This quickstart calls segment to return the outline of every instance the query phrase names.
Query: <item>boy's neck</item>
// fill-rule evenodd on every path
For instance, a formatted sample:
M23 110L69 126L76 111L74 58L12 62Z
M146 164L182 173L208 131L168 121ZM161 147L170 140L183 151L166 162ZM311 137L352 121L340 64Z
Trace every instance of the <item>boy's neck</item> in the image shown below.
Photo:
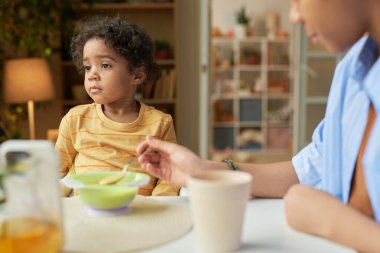
M117 122L124 123L130 123L136 120L138 117L140 109L141 106L139 102L138 102L134 100L126 104L124 102L122 105L118 104L106 105L107 104L102 105L102 110L105 115L110 119Z

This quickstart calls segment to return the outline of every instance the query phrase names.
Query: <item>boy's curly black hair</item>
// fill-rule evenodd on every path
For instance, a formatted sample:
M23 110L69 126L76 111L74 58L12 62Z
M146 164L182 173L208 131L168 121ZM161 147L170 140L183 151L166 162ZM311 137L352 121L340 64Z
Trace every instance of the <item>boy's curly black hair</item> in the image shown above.
M154 62L154 58L153 54L154 48L152 40L142 29L137 26L118 16L114 17L104 16L91 16L83 19L78 23L71 41L71 53L72 59L80 74L83 74L83 48L87 41L93 38L97 38L104 39L107 46L111 47L128 61L129 71L132 71L137 68L144 67L146 72L147 77L145 83L154 83L160 76L160 71L158 65Z

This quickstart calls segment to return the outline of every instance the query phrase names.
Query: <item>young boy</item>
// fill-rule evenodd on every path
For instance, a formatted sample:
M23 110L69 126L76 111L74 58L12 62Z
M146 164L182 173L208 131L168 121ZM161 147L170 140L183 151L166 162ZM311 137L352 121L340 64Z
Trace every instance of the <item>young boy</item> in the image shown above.
M134 99L137 87L157 80L159 76L159 69L153 58L153 44L151 38L137 26L126 21L119 17L107 17L95 16L82 21L77 28L71 43L71 52L73 60L80 73L84 73L84 88L95 103L72 108L63 118L60 125L56 148L61 158L61 178L68 173L78 173L92 171L120 171L126 163L136 157L136 147L148 134L169 142L176 142L176 138L173 123L171 116L163 113ZM179 187L169 184L152 176L150 182L147 186L139 188L138 193L142 195L178 195ZM137 171L143 171L134 165L131 169Z
M336 69L328 100L325 118L314 131L312 142L290 161L266 165L246 164L238 164L238 169L253 174L252 195L262 197L285 197L285 209L288 222L294 229L324 237L362 252L380 252L380 168L380 122L376 116L380 111L380 61L379 57L380 41L380 0L293 0L290 18L292 22L303 24L308 35L313 42L320 43L332 52L344 52L349 50ZM139 154L149 146L160 154L146 154L138 159L149 173L179 185L186 185L188 177L207 169L227 169L226 164L203 160L184 147L148 137L146 141L137 148Z

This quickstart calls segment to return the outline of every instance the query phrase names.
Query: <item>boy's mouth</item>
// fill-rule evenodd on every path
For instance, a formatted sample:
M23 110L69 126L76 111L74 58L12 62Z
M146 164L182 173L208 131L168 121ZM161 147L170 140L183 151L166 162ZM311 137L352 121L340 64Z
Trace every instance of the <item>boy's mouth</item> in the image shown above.
M89 90L91 93L97 93L101 91L101 88L100 88L96 86L91 86Z

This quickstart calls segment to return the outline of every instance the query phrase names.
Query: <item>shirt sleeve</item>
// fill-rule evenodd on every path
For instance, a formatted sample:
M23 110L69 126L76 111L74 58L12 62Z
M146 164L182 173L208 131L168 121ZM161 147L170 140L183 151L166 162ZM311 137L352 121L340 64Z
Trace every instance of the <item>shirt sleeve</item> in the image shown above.
M163 180L158 180L155 187L152 192L152 196L178 196L179 194L180 187L174 185L167 182ZM176 143L176 138L174 126L172 118L169 114L168 117L163 120L162 125L162 132L161 139L170 142Z
M67 175L72 165L74 159L77 154L77 152L74 147L73 144L71 136L69 120L69 115L65 115L61 121L59 128L59 132L55 147L55 148L59 155L60 159L60 177L62 178Z
M309 145L302 149L298 154L293 157L292 162L294 167L300 183L311 186L318 189L321 189L321 183L322 165L323 158L322 153L323 141L323 137L324 119L317 127L313 132L312 141Z
M162 122L161 135L161 139L170 142L175 143L177 142L176 137L175 130L172 117L169 115L167 115Z
M158 181L155 187L152 192L152 196L178 196L179 194L180 187L174 185L167 182L163 180L158 180Z

